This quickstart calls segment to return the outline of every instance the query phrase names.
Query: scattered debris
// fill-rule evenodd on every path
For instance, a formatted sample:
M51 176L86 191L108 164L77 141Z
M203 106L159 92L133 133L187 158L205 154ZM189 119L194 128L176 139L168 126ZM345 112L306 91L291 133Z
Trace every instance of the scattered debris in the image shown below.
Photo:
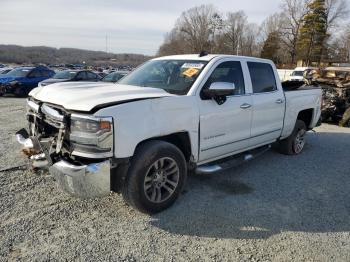
M350 127L350 68L342 67L330 67L320 70L313 70L310 74L312 81L318 83L321 87L323 91L322 116L322 120L325 122L329 121L339 123L340 126L345 126Z

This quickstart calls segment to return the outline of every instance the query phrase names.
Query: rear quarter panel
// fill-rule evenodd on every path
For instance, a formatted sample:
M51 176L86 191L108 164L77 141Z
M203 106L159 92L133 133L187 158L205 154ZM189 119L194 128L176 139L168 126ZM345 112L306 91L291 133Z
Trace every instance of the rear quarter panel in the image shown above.
M289 91L285 92L286 102L286 111L285 116L284 125L281 136L282 139L287 137L291 134L293 130L299 113L303 110L309 109L313 109L313 113L311 123L308 127L311 128L315 127L319 119L321 112L321 89L315 88L314 89L310 88L309 90L303 90Z

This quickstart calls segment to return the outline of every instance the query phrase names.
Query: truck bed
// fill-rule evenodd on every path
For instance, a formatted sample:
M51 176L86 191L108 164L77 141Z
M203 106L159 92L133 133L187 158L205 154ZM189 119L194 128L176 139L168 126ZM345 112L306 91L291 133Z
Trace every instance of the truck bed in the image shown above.
M285 117L284 122L284 126L282 134L282 139L290 135L295 125L295 122L300 111L310 109L310 110L314 107L309 105L317 105L312 114L312 118L311 122L308 127L311 129L316 126L320 116L321 98L322 91L319 87L315 86L308 86L304 85L297 89L291 90L284 92L286 101Z
M321 88L317 85L306 85L306 83L302 81L283 81L285 82L281 82L284 92L295 91L304 90L317 89Z

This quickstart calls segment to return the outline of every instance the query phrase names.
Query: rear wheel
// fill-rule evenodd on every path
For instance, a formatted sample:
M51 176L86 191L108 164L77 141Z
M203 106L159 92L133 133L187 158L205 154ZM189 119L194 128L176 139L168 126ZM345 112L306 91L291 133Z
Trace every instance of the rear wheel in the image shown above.
M305 123L301 120L297 120L293 131L291 135L287 138L283 140L279 141L277 148L278 148L279 152L289 155L296 155L301 153L306 143L306 135L307 131Z
M136 151L131 163L130 167L122 192L125 201L132 206L142 212L147 213L155 213L163 210L171 206L178 197L182 190L187 177L186 161L181 151L175 146L169 143L162 141L149 141L140 146Z

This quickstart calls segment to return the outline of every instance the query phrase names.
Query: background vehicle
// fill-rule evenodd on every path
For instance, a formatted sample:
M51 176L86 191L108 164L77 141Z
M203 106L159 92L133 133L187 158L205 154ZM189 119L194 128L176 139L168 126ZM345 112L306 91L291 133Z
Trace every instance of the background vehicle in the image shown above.
M277 69L278 74L280 78L281 83L282 82L285 81L289 81L291 76L291 73L295 70L285 69Z
M288 80L293 81L303 81L304 77L305 70L306 72L307 70L307 74L309 70L317 69L313 67L298 67L293 70L293 71L290 75L290 79Z
M63 82L76 81L82 81L93 82L98 81L100 80L100 76L95 73L88 70L63 70L65 71L60 71L56 73L53 77L45 80L39 83L39 86L44 86L49 85L55 83Z
M106 195L111 191L122 192L125 201L140 211L150 213L158 212L170 206L177 198L185 185L188 170L193 170L200 174L208 174L230 167L235 163L252 159L255 155L265 151L274 142L282 153L292 155L301 153L304 147L306 132L317 125L321 111L321 90L314 86L303 86L294 91L284 92L273 61L255 58L224 55L181 55L157 58L149 61L122 79L115 85L99 83L91 84L81 92L82 87L76 88L70 83L60 83L44 87L39 87L31 92L28 106L29 136L24 129L18 132L17 139L25 148L37 166L47 164L61 187L70 194L81 197L94 197Z
M118 81L129 73L129 71L114 71L116 72L112 72L105 76L102 80L104 82L112 82L114 83Z
M6 94L11 93L9 94L14 94L20 96L25 96L34 88L38 86L38 83L53 76L55 72L46 67L42 66L38 66L36 67L19 67L12 70L4 75L0 75L0 95Z
M12 70L14 69L12 68L2 67L4 68L0 68L0 75L2 75L6 74Z

